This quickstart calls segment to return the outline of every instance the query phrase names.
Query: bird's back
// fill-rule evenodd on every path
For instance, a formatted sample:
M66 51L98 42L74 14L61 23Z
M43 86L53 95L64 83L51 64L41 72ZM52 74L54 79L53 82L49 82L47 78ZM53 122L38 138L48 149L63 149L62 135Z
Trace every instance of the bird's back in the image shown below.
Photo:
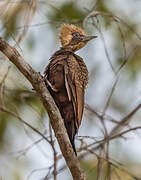
M83 112L84 104L84 96L85 88L87 84L88 80L88 72L85 63L82 61L84 60L73 52L62 48L58 51L51 57L49 65L46 67L45 71L45 75L47 79L48 83L48 88L58 107L60 111L61 115L64 120L65 126L67 130L69 137L75 152L74 139L75 134L76 134L81 122Z

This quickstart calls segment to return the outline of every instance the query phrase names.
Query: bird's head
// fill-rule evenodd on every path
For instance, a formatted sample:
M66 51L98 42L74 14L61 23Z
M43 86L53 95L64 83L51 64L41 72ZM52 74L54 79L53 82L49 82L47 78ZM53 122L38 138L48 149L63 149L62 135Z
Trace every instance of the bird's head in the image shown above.
M78 50L87 44L88 41L93 39L97 37L98 36L86 36L85 32L81 29L71 24L72 25L66 24L65 24L61 26L60 33L60 38L62 46L63 47L67 47L71 49L72 51L76 51Z

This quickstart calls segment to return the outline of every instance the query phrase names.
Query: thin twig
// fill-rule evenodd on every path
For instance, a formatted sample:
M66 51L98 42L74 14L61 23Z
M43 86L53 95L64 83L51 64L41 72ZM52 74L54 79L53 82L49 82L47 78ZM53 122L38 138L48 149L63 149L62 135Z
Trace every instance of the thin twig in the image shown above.
M111 135L115 134L117 131L118 131L124 126L128 123L129 123L130 120L133 115L140 109L141 105L140 103L139 105L138 105L126 116L122 119L120 121L115 127L116 128L113 128L110 134Z
M96 180L102 180L102 172L103 162L103 158L101 158L102 154L102 150L100 150L100 154L97 158L98 162L97 167L97 175Z
M0 83L0 95L1 105L5 107L4 97L5 89L5 81L7 77L10 70L11 66L9 66L6 73L4 75Z
M108 62L115 76L116 76L116 72L111 60L109 55L105 40L104 36L100 28L100 27L97 26L94 20L95 19L92 19L92 23L94 27L98 30L101 36L101 40L102 40L105 52ZM98 21L97 20L97 22L98 22Z
M51 142L47 139L47 137L43 135L45 134L43 134L31 125L22 119L21 117L14 113L5 108L0 106L0 110L9 114L16 118L21 122L30 128L35 132L41 136L43 138L49 143Z
M53 137L51 126L51 124L49 124L50 140L51 138L50 142L53 152L54 162L53 160L54 163L53 168L54 166L53 170L53 174L54 180L58 179L57 178L57 159L58 161L57 156L57 152L56 151L54 142ZM45 176L44 180L48 180L48 176L49 175Z

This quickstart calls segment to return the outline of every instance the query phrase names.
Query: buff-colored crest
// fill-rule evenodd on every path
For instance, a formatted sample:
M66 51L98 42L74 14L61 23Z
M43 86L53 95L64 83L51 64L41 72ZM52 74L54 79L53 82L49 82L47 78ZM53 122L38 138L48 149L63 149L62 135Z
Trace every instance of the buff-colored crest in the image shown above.
M63 24L60 29L60 38L62 46L64 46L68 44L69 44L70 40L71 42L72 37L72 33L77 32L81 35L86 35L84 31L81 29L71 24Z

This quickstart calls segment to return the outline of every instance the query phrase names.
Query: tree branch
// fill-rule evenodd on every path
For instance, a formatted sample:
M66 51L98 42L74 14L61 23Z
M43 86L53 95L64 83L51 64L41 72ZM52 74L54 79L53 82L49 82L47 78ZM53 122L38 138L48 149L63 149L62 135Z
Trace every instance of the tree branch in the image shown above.
M30 82L40 98L50 118L50 121L56 137L60 146L60 148L68 166L70 170L74 180L84 180L86 179L85 175L80 167L80 164L73 150L68 137L62 118L58 109L55 104L55 103L53 99L49 93L46 86L44 82L40 81L42 80L42 76L37 72L27 63L26 62L15 48L9 45L4 39L0 37L0 50L19 70Z

